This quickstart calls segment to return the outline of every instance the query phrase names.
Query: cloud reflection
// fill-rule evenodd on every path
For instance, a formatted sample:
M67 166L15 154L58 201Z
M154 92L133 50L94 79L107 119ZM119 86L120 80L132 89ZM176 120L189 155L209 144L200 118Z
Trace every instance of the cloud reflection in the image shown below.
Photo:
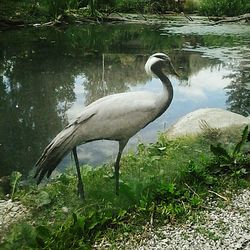
M131 139L126 149L127 150L135 148L138 142L153 142L157 139L158 131L164 131L165 127L168 127L183 115L198 108L203 108L209 106L220 107L224 107L226 98L224 88L230 84L230 79L225 77L231 73L231 71L220 66L213 66L202 69L189 77L187 86L179 85L179 81L177 78L171 77L170 78L174 86L174 99L170 108L159 118L141 131ZM98 141L77 147L80 160L83 163L96 165L102 162L108 162L115 159L117 152L118 146L116 142L104 141ZM84 83L87 81L84 75L75 77L75 88L76 100L72 107L67 111L67 115L70 121L71 121L80 115L85 105L85 92ZM142 84L129 86L130 91L135 91L146 90L156 92L161 92L162 86L158 79L153 78Z
M230 84L231 80L229 78L225 78L232 72L230 70L223 68L216 67L218 68L208 68L200 70L197 74L190 76L188 80L188 86L181 86L181 85L177 88L175 90L176 97L180 102L184 102L188 100L196 102L200 102L202 100L215 97L219 95L224 95L224 88Z

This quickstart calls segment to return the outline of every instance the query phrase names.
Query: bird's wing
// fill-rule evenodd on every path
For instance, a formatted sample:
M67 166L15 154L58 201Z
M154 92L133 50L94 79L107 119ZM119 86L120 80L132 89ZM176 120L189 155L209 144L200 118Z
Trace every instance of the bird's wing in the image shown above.
M89 119L98 114L106 115L111 119L115 116L123 116L126 112L126 114L140 111L141 112L148 112L152 111L155 107L155 95L150 92L128 92L126 93L121 93L115 94L101 98L87 106L83 109L82 114L71 123L67 127L78 124L81 124L88 121Z
M124 93L116 94L99 99L97 102L92 103L92 104L88 106L91 107L91 105L98 107L98 110L110 109L115 110L117 114L123 114L124 112L129 113L134 111L141 110L142 112L147 111L151 111L155 106L156 95L154 93L143 91L139 91L137 92L128 92ZM115 112L110 112L113 113Z
M86 122L97 113L97 110L93 109L89 110L85 108L84 112L77 118L71 123L65 128L67 128L73 125L75 125Z
M131 92L129 93L113 95L98 101L88 106L85 111L95 114L87 119L84 114L77 119L78 129L77 136L79 145L84 142L102 139L116 140L120 140L123 138L129 139L133 135L150 122L157 116L157 99L155 95L150 94L147 92Z
M44 150L42 155L36 163L37 169L35 175L36 178L38 175L38 184L46 174L48 178L52 172L56 167L61 160L75 145L75 140L77 129L80 123L82 123L86 122L97 113L93 110L89 110L89 112L85 112L79 117L74 121L64 128L50 143Z
M155 96L147 92L131 92L127 93L116 94L102 98L84 108L82 114L57 135L45 149L42 155L36 164L37 168L35 176L36 178L38 175L38 184L46 174L48 178L52 172L67 153L80 143L98 139L109 139L118 140L123 136L128 138L142 128L144 125L153 120L151 114L155 107Z

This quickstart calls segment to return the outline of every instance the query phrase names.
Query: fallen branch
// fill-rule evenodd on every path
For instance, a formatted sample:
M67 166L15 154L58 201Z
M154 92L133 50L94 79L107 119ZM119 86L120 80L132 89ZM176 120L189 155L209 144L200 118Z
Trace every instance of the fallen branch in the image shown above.
M192 191L194 194L200 198L199 194L198 194L186 183L184 183L188 189Z
M212 24L215 25L223 23L234 22L238 22L244 20L247 22L249 22L250 20L250 13L246 13L246 14L234 17L221 17L223 18L215 17L209 17L209 21L210 20L216 21Z
M183 12L181 12L181 16L182 15L189 21L194 21L192 17L187 15Z
M217 193L211 190L208 190L208 192L214 194L219 197L226 201L228 201L228 198Z
M16 27L21 27L25 26L25 22L21 20L12 20L4 19L0 19L0 28Z

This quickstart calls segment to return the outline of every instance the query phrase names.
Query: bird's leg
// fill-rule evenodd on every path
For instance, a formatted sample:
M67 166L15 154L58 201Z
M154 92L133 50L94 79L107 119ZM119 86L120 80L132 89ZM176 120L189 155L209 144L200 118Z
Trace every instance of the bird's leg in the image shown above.
M115 187L116 195L119 195L119 177L120 161L123 150L127 143L127 141L119 141L119 149L115 164L114 167L115 165Z
M75 162L77 172L78 180L78 186L77 184L78 189L78 193L81 199L82 197L83 201L85 197L84 194L84 190L83 181L82 181L80 169L79 162L78 158L77 153L76 147L74 147L72 151L73 151L73 154Z
M119 195L119 168L120 168L119 164L121 156L122 153L119 151L117 157L115 164L115 189L116 195Z

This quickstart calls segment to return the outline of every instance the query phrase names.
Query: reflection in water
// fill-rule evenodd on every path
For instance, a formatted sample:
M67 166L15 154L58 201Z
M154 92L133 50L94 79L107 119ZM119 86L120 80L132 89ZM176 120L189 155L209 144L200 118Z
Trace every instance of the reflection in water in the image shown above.
M229 74L232 71L222 68L221 70L221 65L217 65L207 68L201 69L198 74L191 75L188 79L188 88L180 86L177 90L182 99L187 100L190 102L201 102L202 100L212 98L215 103L210 103L217 105L217 102L215 98L220 98L224 99L224 89L230 82L229 78L224 78L224 76Z
M238 113L243 115L246 116L250 116L250 72L238 72L238 73L231 76L231 78L233 78L232 82L226 87L225 88L227 91L228 98L226 102L232 112Z
M123 92L129 91L128 85L136 85L140 83L144 83L149 77L145 74L144 66L147 56L136 55L128 54L102 54L95 62L85 69L85 75L86 81L84 82L85 96L86 99L85 102L86 105L106 95Z
M221 59L207 54L214 49L216 43L223 47L223 36L204 36L187 34L183 35L176 32L162 34L163 27L159 26L139 25L89 25L78 27L69 27L65 30L52 28L5 31L0 39L0 108L0 176L7 175L16 170L26 174L30 171L43 149L54 136L70 121L76 118L84 106L103 96L114 93L144 89L152 91L161 91L161 86L158 80L149 78L144 71L144 64L149 54L158 51L167 52L181 75L181 80L173 79L175 94L173 102L166 113L142 131L131 140L130 147L142 140L147 142L155 140L157 131L161 131L183 115L198 108L205 107L225 107L242 114L249 115L249 91L246 84L250 77L240 68L231 70L231 66ZM113 142L96 142L79 148L81 162L99 163L115 154L116 147ZM230 48L239 46L244 39L234 39L231 44L225 44ZM68 163L70 156L64 160L64 165ZM181 81L180 87L176 84ZM202 51L202 45L206 50ZM238 57L244 57L244 53Z

